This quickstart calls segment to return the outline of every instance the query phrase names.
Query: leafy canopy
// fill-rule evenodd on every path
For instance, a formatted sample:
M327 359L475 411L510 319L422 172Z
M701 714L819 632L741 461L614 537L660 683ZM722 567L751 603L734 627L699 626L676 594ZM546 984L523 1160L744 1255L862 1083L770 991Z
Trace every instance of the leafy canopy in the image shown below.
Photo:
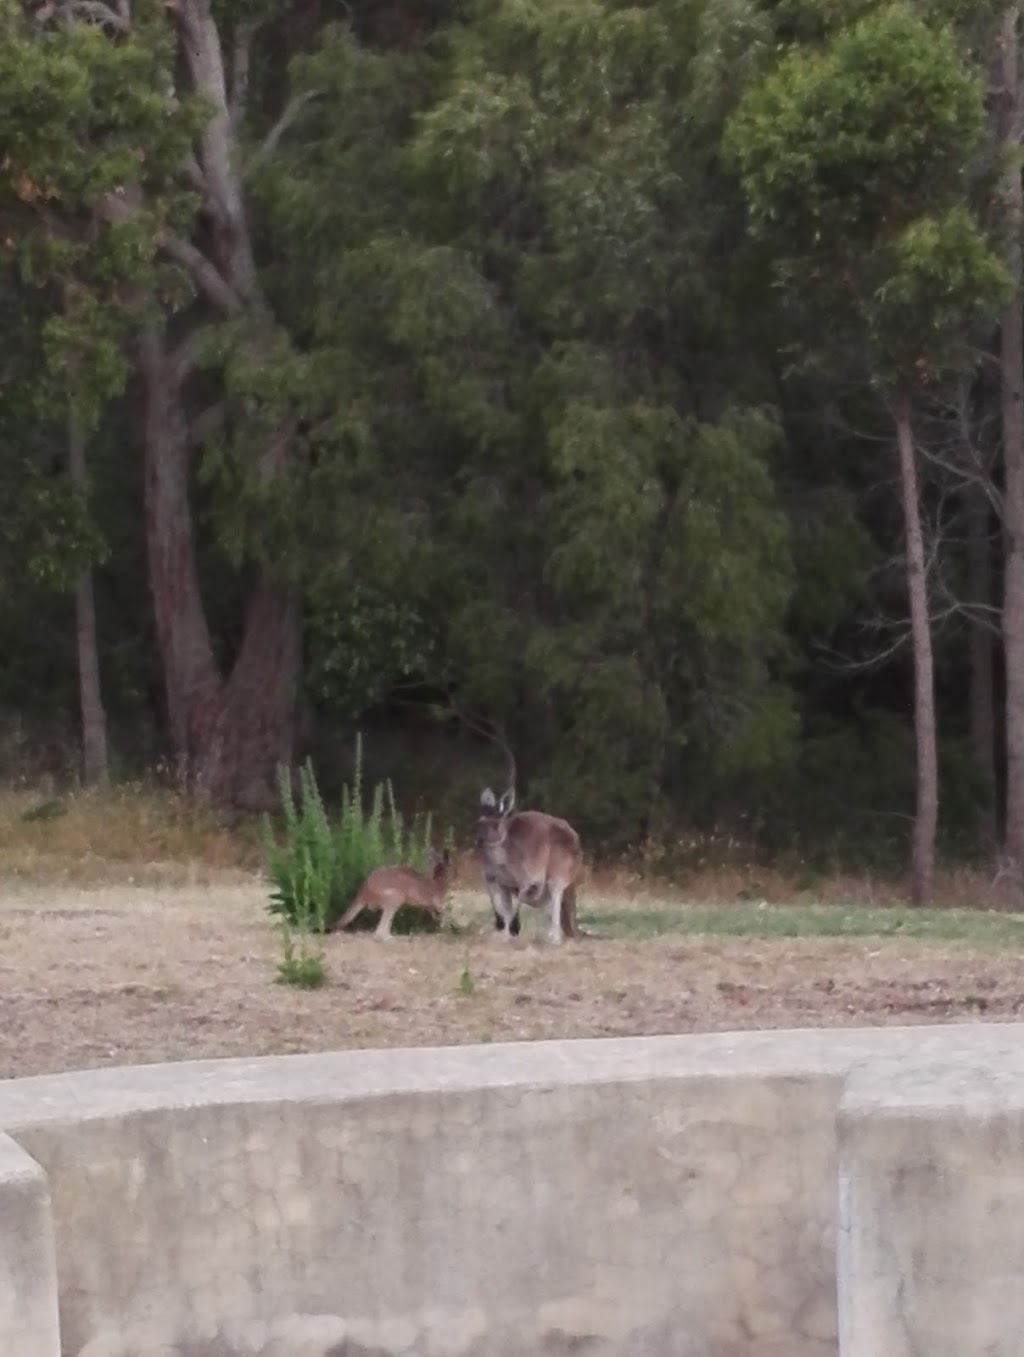
M821 46L796 47L745 94L726 129L723 148L740 173L753 232L771 249L779 278L788 291L810 300L816 314L846 319L868 343L874 371L886 380L905 383L962 363L965 329L997 308L1007 295L1008 279L968 205L970 165L985 132L982 80L965 60L950 26L929 23L908 4L894 3L870 10Z

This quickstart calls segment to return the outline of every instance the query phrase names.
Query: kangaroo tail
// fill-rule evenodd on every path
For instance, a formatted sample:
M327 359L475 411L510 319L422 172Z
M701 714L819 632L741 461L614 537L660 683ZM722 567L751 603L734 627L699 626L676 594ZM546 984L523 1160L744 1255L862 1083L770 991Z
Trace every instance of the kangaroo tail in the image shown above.
M562 932L567 936L573 938L584 936L578 924L576 908L576 892L575 885L570 883L563 894L561 909Z

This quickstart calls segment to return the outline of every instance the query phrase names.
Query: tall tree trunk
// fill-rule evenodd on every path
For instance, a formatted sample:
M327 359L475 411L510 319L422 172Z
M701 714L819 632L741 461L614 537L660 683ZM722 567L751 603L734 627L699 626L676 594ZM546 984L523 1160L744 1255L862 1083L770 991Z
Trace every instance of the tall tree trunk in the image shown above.
M248 594L241 644L229 674L222 674L215 659L199 583L189 492L190 450L196 440L188 425L183 387L196 354L189 340L169 352L165 333L153 331L141 340L140 363L145 391L145 492L149 577L165 681L169 727L183 785L221 804L252 808L273 804L276 768L291 763L294 749L300 650L300 620L297 602L258 576ZM182 71L190 74L192 93L201 97L209 109L189 169L190 181L200 189L211 232L203 249L168 232L162 242L167 253L187 270L211 320L232 319L256 348L272 337L273 320L259 286L246 210L236 123L244 115L244 73L252 25L238 25L234 65L238 87L229 91L221 36L209 0L171 0L166 9L177 30ZM296 419L289 414L268 446L254 449L252 474L270 478L281 471L293 447ZM200 338L205 320L199 319L191 339Z
M255 585L248 604L243 643L229 678L221 685L213 702L195 707L196 751L193 760L193 785L214 800L248 810L265 809L274 803L276 770L292 763L296 728L296 700L300 660L300 628L297 601L264 580Z
M182 404L181 378L161 332L150 332L142 338L140 360L145 390L145 495L148 563L158 642L163 665L170 735L183 786L220 804L255 810L272 804L277 766L291 762L294 745L296 696L300 656L298 604L266 581L257 581L250 594L240 650L229 675L224 678L216 665L199 585L189 491L189 435Z
M917 802L913 833L912 862L912 900L917 905L929 904L933 895L935 847L938 805L937 749L932 648L927 600L927 585L909 397L902 394L893 405L899 456L905 525L907 585L911 619L914 671L914 721L916 750Z
M969 624L969 720L971 749L985 801L979 827L987 852L994 852L996 844L995 702L994 693L994 638L987 617L971 617ZM994 595L990 505L984 490L978 483L968 486L966 505L968 586L969 601L983 610L992 610Z
M140 368L144 386L145 503L147 559L157 638L162 661L170 736L182 781L188 784L197 752L194 711L215 701L222 683L215 661L199 586L189 491L189 445L180 382L161 331L144 333L140 343Z
M85 784L89 786L106 786L109 780L105 712L103 706L98 651L92 568L86 567L79 575L75 592L76 634L80 703L82 726L83 774ZM83 497L88 494L85 437L79 422L72 412L69 418L68 433L69 468L71 482Z
M1010 158L1005 174L1004 195L1008 218L1008 248L1006 261L1016 284L1015 294L1002 316L1000 354L1001 405L1005 490L1004 522L1006 546L1002 624L1005 658L1006 698L1006 817L1005 846L1008 857L1020 868L1024 868L1024 319L1021 283L1022 271L1021 234L1024 227L1024 201L1020 165ZM1016 151L1019 141L1020 104L1019 5L1014 3L1005 13L1000 46L1003 108L1001 134L1004 147Z

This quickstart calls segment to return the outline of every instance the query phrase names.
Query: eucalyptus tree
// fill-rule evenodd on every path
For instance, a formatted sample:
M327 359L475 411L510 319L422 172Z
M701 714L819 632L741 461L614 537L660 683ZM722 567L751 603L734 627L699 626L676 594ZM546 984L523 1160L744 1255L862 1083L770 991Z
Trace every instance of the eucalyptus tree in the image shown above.
M76 429L89 424L105 395L122 385L130 362L141 372L144 397L145 514L149 578L172 744L184 783L220 801L251 805L269 795L275 766L291 756L299 662L299 611L286 562L289 537L279 489L295 451L294 356L264 297L258 273L244 178L247 162L280 135L280 125L265 126L261 146L249 130L260 119L249 109L253 43L275 8L192 0L116 0L50 0L26 5L4 0L0 9L0 160L5 170L3 213L25 274L51 287L54 369L67 381ZM198 456L220 556L237 571L237 622L229 645L211 631L199 578L193 493Z
M702 792L719 778L789 758L796 725L782 663L784 620L793 585L789 530L770 472L781 438L770 379L754 353L734 278L719 266L743 233L739 200L717 166L717 137L745 46L715 4L628 6L601 0L535 6L491 0L471 5L424 49L369 53L344 29L292 68L293 97L314 94L262 168L258 183L279 240L302 240L302 252L285 250L271 287L276 304L295 315L301 281L316 300L305 331L311 371L321 370L312 428L320 506L340 506L346 542L333 552L376 605L375 634L396 614L430 681L512 746L533 794L542 795L594 830L631 839L648 824L669 779ZM330 558L330 523L310 515L308 534Z
M814 44L794 44L747 90L729 125L725 145L741 176L753 229L770 252L780 285L805 322L804 360L836 372L858 371L875 387L891 418L900 475L905 530L907 587L914 659L914 715L917 771L917 801L912 854L912 897L920 904L932 897L938 792L933 663L913 426L914 400L930 384L973 363L970 342L978 327L990 323L1009 294L1008 273L987 240L969 198L969 167L984 135L983 84L948 22L908 3L853 7L856 16Z

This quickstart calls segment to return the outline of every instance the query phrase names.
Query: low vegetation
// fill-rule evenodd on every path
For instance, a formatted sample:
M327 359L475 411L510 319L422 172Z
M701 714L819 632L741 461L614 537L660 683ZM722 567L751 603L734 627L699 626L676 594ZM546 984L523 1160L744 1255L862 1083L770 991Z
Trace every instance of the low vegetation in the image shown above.
M280 837L267 816L262 823L266 871L272 885L268 907L272 913L295 925L304 921L321 933L336 923L353 899L359 887L373 869L384 864L406 864L427 873L433 819L428 813L419 824L407 825L397 807L390 782L376 784L368 807L364 804L362 741L357 737L353 781L342 788L337 818L333 822L318 788L311 762L307 762L299 774L300 798L296 803L289 776L282 770L278 777L281 795ZM396 933L430 929L438 926L420 911L402 909L396 917L394 927ZM364 929L376 925L375 911L367 910L351 926Z

